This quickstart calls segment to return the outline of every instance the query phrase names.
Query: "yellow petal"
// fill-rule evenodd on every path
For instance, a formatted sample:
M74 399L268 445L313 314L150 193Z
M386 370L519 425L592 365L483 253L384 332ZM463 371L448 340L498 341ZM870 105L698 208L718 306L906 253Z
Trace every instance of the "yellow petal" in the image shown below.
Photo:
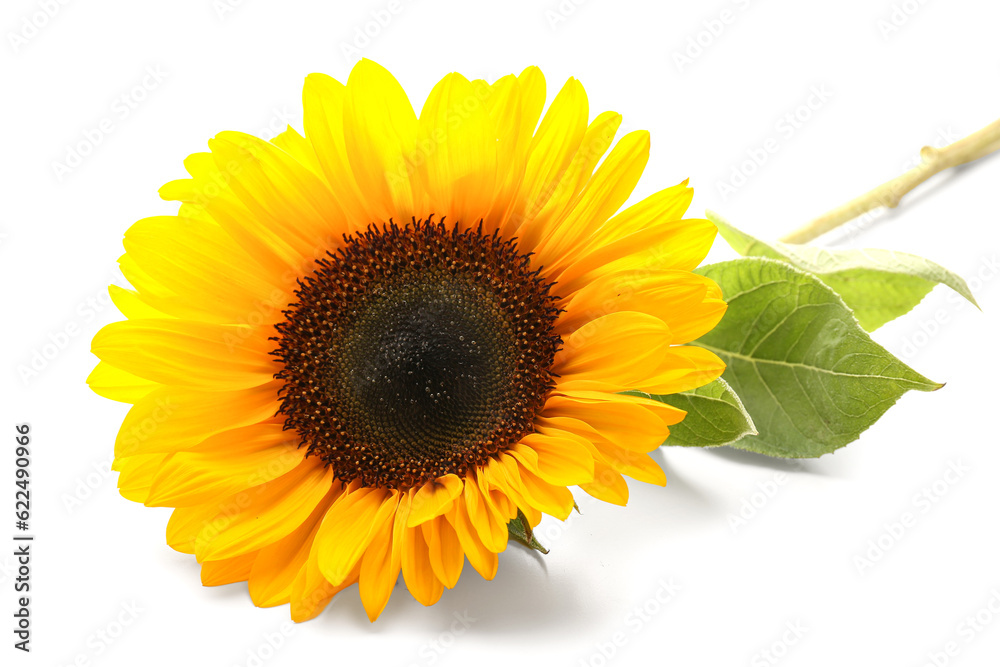
M633 383L649 373L649 364L657 365L670 345L671 337L669 327L659 319L645 313L630 311L621 311L605 315L594 320L565 338L563 349L558 355L552 369L563 381L582 380L595 380L623 385L627 388L634 388Z
M621 475L603 461L596 461L595 466L595 477L593 481L585 484L581 484L580 488L590 495L602 501L621 506L626 506L629 494L627 485Z
M165 384L217 390L235 390L259 386L270 382L279 367L269 353L273 343L267 341L265 335L244 337L242 328L173 319L130 320L108 324L95 335L92 344L93 353L104 361L144 378Z
M566 389L561 387L557 394L585 403L603 403L608 401L618 403L624 403L641 406L653 412L668 426L679 423L686 415L685 411L654 399L644 396L617 393L616 390L609 391L578 389Z
M202 562L201 567L201 581L204 586L217 586L244 581L248 579L254 562L259 552L252 552L231 558Z
M548 239L560 227L556 224L562 221L593 174L594 168L608 150L621 123L623 117L615 112L607 111L598 115L589 125L573 158L545 206L537 215L533 224L544 226L545 231L541 238Z
M725 369L725 363L714 353L694 345L670 346L670 331L662 321L648 314L622 310L596 319L570 336L554 367L559 377L556 388L563 393L576 389L600 389L606 391L638 390L652 394L671 394L699 387L717 378ZM630 350L632 354L624 354L621 350Z
M184 165L193 178L173 181L160 188L160 196L165 199L183 202L180 212L184 217L213 222L221 226L246 253L260 263L269 280L279 285L284 285L283 277L291 271L294 277L302 267L303 256L277 233L267 228L241 200L229 184L242 172L245 159L236 159L219 166L211 153L194 153L184 160Z
M87 383L95 393L108 399L129 403L136 403L160 385L117 368L101 360L87 379Z
M497 554L506 548L508 533L506 524L493 505L484 497L478 480L470 474L464 486L463 502L455 504L462 504L483 545L489 550Z
M546 84L542 71L536 66L529 66L518 75L517 79L521 100L521 122L519 126L520 137L519 142L527 147L531 142L546 99Z
M398 493L395 514L381 524L364 554L360 563L359 586L360 596L370 622L374 622L380 615L384 609L396 584L401 568L402 546L412 493Z
M525 514L540 516L525 495L520 476L518 460L507 453L503 453L498 457L490 460L487 468L483 473L488 479L490 484L496 488L508 498L515 506L513 514L514 516L519 508ZM537 467L537 455L532 451L531 458L534 466Z
M666 477L664 472L657 462L649 455L618 447L611 443L596 442L595 446L607 464L616 471L639 481L664 486L666 482Z
M307 76L303 92L304 124L307 137L315 148L315 152L332 192L354 229L364 226L373 220L358 190L358 186L347 156L344 122L345 86L327 75L314 73Z
M157 319L171 316L150 305L137 291L125 289L112 283L109 287L109 295L116 308L128 319Z
M299 440L296 434L284 431L281 423L269 423L224 432L210 438L195 449L172 454L159 469L146 502L147 506L188 506L200 504L268 482L289 472L302 463L305 451L299 449Z
M569 263L576 252L626 201L637 183L647 162L649 153L649 133L645 131L635 131L622 138L601 165L566 215L553 226L549 235L537 250L540 263L554 270Z
M529 153L518 208L514 214L521 223L515 235L520 238L520 247L534 248L544 233L543 225L533 225L534 218L540 213L552 195L575 155L582 141L587 128L588 106L586 93L578 80L570 78L554 99L528 149Z
M590 251L581 253L566 269L553 276L558 282L556 292L566 298L599 276L623 271L676 269L690 271L697 267L706 256L713 242L718 229L710 221L692 219L668 220L653 223L633 233L605 244L596 245Z
M611 218L589 240L584 252L589 252L599 247L608 245L643 229L670 221L680 220L688 208L693 197L693 191L686 180L679 184L659 191L645 198Z
M332 477L329 469L314 460L306 460L288 474L234 496L236 506L221 504L217 516L198 535L195 541L195 553L200 561L228 558L262 548L286 536L309 517L329 491Z
M515 75L508 75L489 85L486 106L496 138L496 177L491 210L485 215L485 227L487 231L501 230L506 219L516 202L516 193L521 184L526 153L530 132L522 132L522 110L521 87Z
M120 457L158 452L162 453L179 451L192 447L215 433L260 422L273 416L277 408L277 392L281 384L276 381L261 386L234 392L208 392L173 386L163 386L151 392L135 403L126 416L120 429L115 444L115 456Z
M323 180L275 145L248 134L236 132L221 132L208 142L218 168L230 170L228 185L253 217L253 229L268 239L281 240L298 255L300 268L308 268L314 259L322 256L339 242L342 234L348 230L343 214Z
M524 451L512 451L511 455L519 462L519 474L523 495L527 500L531 507L565 521L574 507L574 500L571 492L566 487L550 484L537 475L537 461L533 461L530 454Z
M497 229L507 237L515 236L518 228L523 221L523 194L527 189L524 178L529 148L546 99L546 86L544 78L539 68L533 66L525 69L516 78L516 84L505 83L503 78L496 82L491 89L495 94L491 96L491 114L496 120L498 143L498 178L502 178L498 185L494 208L489 215L490 229ZM515 110L512 99L504 108L494 102L515 95L519 98ZM504 94L504 86L510 86L510 90Z
M464 552L455 529L447 520L445 516L440 516L420 525L428 548L429 561L434 573L445 587L451 589L457 584L464 564Z
M444 77L431 91L420 114L421 146L428 146L425 165L431 210L451 217L453 221L463 223L464 228L474 227L489 211L492 204L497 172L497 139L495 127L486 108L489 89L483 81L477 86L458 73L451 73Z
M454 501L463 491L463 480L456 475L449 474L427 483L416 492L411 506L407 526L412 527L446 513Z
M539 433L533 433L524 437L511 451L517 452L524 448L531 448L537 457L537 465L535 470L541 478L552 484L564 486L575 485L593 480L593 458L585 447L575 440L565 437L555 437Z
M356 564L353 570L345 577L343 582L337 585L330 584L320 573L314 548L304 565L299 572L293 584L290 599L290 614L293 621L297 623L309 620L321 613L334 596L343 590L357 582L360 564Z
M480 493L487 507L494 515L499 523L505 526L516 516L517 508L513 501L491 483L488 466L479 468L476 475ZM506 547L506 536L503 543Z
M428 549L421 527L404 529L401 556L401 567L405 583L413 596L423 605L430 606L439 600L443 591L443 586L440 580L435 575L429 559Z
M498 564L497 554L486 547L481 540L477 531L470 518L463 500L455 503L451 511L446 515L448 521L455 530L463 550L473 568L486 580L492 580L496 575Z
M197 536L218 514L219 503L214 502L197 506L175 509L172 513L166 528L166 541L171 548L183 553L195 554L195 540Z
M311 142L289 125L285 130L271 139L272 143L322 179L325 178L323 171ZM323 184L329 186L325 179Z
M327 497L319 504L310 516L285 537L261 549L253 565L248 582L249 592L255 605L261 607L271 607L289 602L294 581L307 561L316 532L329 504L338 494L332 489Z
M647 377L636 382L633 388L652 394L672 394L690 390L704 385L720 376L725 369L725 363L714 353L695 345L672 346L662 358L659 365L649 373Z
M179 302L175 293L150 276L145 270L138 265L135 257L125 253L119 257L118 261L122 274L135 289L138 297L146 304L156 309L159 314L152 315L151 319L161 318L171 316L177 316L173 311L168 310L167 306L173 307L175 304L185 312L188 319L199 319L191 314L198 310L198 305L184 304ZM123 311L124 316L129 317L129 315Z
M149 454L130 457L125 461L116 461L117 467L113 468L120 471L118 482L119 493L124 497L135 502L145 502L150 492L156 474L168 456L164 454Z
M561 335L570 333L602 315L620 311L644 312L660 319L670 328L673 343L687 342L711 329L721 319L726 307L713 280L686 271L672 270L643 271L639 270L602 275L579 290L562 306L565 310L557 321L557 330Z
M148 280L154 280L169 291L151 292L148 284L136 284L143 299L153 307L177 317L202 320L222 324L270 324L281 319L281 311L293 300L291 292L294 282L286 281L280 286L274 276L269 276L262 266L232 239L219 225L195 219L170 216L158 216L137 221L126 233L124 243L129 258ZM133 270L122 267L131 282Z
M392 517L398 503L397 493L385 489L363 487L346 493L335 502L327 513L316 537L314 548L317 554L319 567L324 577L334 585L341 583L359 561L382 525Z
M394 219L403 224L423 209L423 190L419 185L418 166L426 156L426 151L420 152L417 147L419 125L406 94L393 76L381 66L363 58L353 69L348 79L344 112L344 130L346 151L359 188L369 203L369 212L378 220Z
M571 432L590 440L595 434L624 448L640 452L649 452L662 445L669 432L668 427L656 413L638 404L609 401L582 401L554 395L547 402L542 417L537 421L541 428L550 427L557 428Z

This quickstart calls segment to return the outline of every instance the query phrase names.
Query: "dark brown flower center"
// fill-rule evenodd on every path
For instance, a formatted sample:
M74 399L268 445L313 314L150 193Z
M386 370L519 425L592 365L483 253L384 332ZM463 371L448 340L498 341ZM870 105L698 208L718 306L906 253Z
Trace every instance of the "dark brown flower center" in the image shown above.
M508 448L528 433L552 386L551 365L562 341L552 330L557 313L556 298L514 243L475 229L462 232L428 220L401 227L392 223L347 237L338 251L319 261L313 274L301 280L296 303L290 305L277 329L279 346L274 352L284 367L275 377L284 381L280 396L286 428L297 430L310 455L319 455L342 481L360 479L364 485L406 489L447 473L462 474Z

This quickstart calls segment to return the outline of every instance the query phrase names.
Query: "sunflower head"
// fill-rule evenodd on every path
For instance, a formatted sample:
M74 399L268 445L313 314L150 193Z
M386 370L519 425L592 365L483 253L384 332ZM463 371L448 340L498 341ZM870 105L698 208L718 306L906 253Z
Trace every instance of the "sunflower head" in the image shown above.
M723 362L701 347L683 345L713 328L726 308L717 285L693 272L709 249L716 229L706 220L682 219L692 196L686 182L655 193L622 211L649 157L649 134L632 131L611 147L622 117L609 111L590 119L585 90L571 78L542 115L546 83L536 67L489 84L450 73L433 88L418 117L398 83L384 68L363 59L344 85L325 75L309 75L303 95L305 135L290 128L271 141L224 131L184 162L191 177L164 185L161 196L181 202L178 215L142 219L126 233L121 268L134 289L110 288L125 319L96 334L92 349L101 360L88 382L100 395L132 404L114 444L122 495L147 505L174 507L166 535L172 548L197 556L206 586L248 580L252 600L261 607L290 603L293 620L311 619L341 590L356 583L370 619L382 613L400 572L415 598L427 606L456 584L466 561L489 580L508 541L507 523L517 516L533 528L545 513L563 520L575 505L569 486L622 506L629 495L623 476L663 485L663 472L649 456L684 413L663 403L622 392L672 393L698 387L721 374Z
M486 237L481 228L463 230L427 220L400 227L392 222L346 238L342 247L317 263L316 271L301 282L296 301L277 325L281 408L286 428L296 430L309 454L320 456L338 479L360 479L364 485L401 489L417 487L450 473L460 475L482 466L532 432L534 416L539 413L552 386L551 366L561 341L553 329L559 312L549 286L530 265L530 258L519 254L513 240L503 241L496 231Z

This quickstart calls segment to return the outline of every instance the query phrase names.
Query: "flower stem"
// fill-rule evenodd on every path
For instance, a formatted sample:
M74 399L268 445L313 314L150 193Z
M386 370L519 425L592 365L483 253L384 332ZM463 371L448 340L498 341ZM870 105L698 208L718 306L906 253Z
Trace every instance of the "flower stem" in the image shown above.
M780 241L788 243L806 243L870 210L881 207L895 208L904 195L934 175L949 168L971 162L1000 149L1000 119L983 128L949 145L939 149L924 145L920 152L921 162L918 166L813 220L804 226L782 237Z

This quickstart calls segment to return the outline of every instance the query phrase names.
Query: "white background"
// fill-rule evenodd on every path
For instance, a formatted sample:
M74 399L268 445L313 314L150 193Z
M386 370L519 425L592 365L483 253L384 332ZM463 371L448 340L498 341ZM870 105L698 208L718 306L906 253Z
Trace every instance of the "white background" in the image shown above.
M13 533L13 425L26 420L34 428L33 653L12 650L12 549L1 548L3 664L196 665L429 664L673 665L923 665L954 640L957 656L937 656L938 665L995 666L1000 644L1000 587L996 339L999 313L997 158L928 182L894 213L825 243L899 249L933 258L969 279L984 313L937 288L913 313L877 332L875 339L945 388L934 394L908 394L858 441L830 456L796 465L732 451L662 451L668 487L633 485L628 509L581 500L583 515L542 525L548 557L510 548L493 583L484 581L467 566L459 584L430 609L417 604L400 584L380 621L370 625L352 588L316 620L292 628L286 607L256 609L242 584L203 589L193 557L175 553L163 542L168 510L145 508L120 498L108 469L114 436L127 407L96 397L83 381L95 363L88 342L102 324L120 318L105 300L124 230L137 219L176 210L155 194L161 183L184 176L181 161L219 130L234 129L272 136L288 122L301 129L300 83L313 70L344 80L357 56L342 50L388 2L224 0L65 2L47 19L38 0L6 0L3 5L0 289L4 311L0 536ZM494 2L401 0L387 25L359 51L391 69L418 108L433 84L449 70L492 79L537 63L548 77L550 98L571 74L585 83L593 114L608 108L625 114L623 129L650 129L653 153L637 196L692 177L695 216L713 208L757 236L774 237L912 166L920 145L950 142L1000 117L997 39L1000 5L990 0L938 2L908 0L649 2ZM53 167L108 117L113 128L79 165L59 178ZM718 186L771 137L779 149L725 197ZM35 377L22 378L19 368L68 327L76 332ZM886 528L910 512L917 522L893 538ZM670 602L657 602L661 579L680 587ZM688 64L677 63L692 39L704 44ZM474 619L465 632L451 633L456 614ZM951 483L942 481L953 462L968 469ZM978 632L964 620L984 610ZM937 484L934 503L915 498ZM137 101L123 118L122 94ZM733 529L741 508L749 519ZM879 559L860 569L858 557ZM717 245L714 259L732 254Z

